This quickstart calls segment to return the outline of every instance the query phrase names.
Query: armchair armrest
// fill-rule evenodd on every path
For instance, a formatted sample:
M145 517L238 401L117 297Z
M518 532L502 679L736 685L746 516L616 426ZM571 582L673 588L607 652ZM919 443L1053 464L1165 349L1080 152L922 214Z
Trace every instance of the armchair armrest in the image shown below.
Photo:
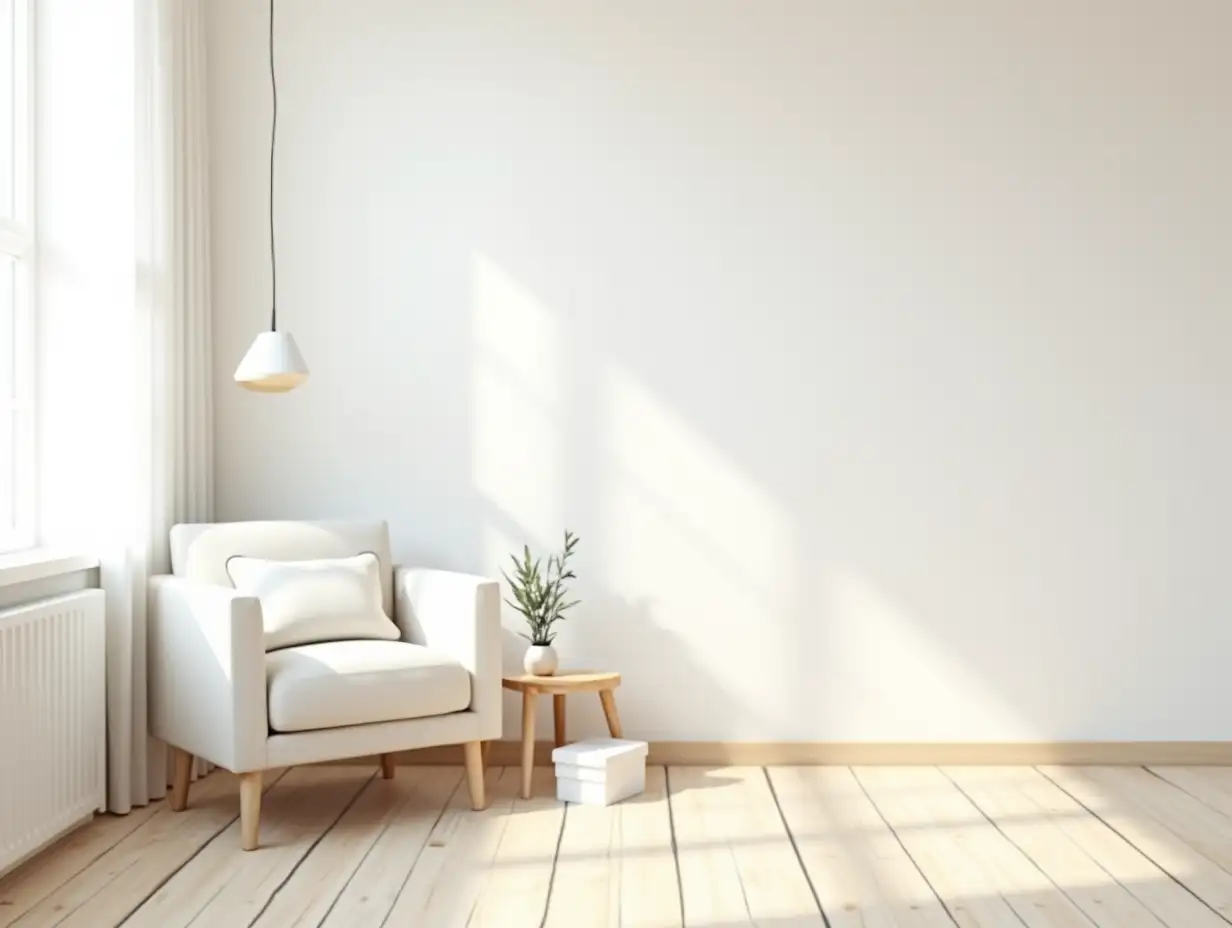
M152 734L168 743L237 773L265 769L268 728L264 632L259 600L226 587L204 584L172 576L157 576L150 579L148 601L149 708Z
M482 577L440 570L397 567L394 574L396 622L401 630L403 640L447 653L464 665L470 673L472 682L471 710L479 716L481 741L500 738L502 723L501 698L501 633L499 585Z

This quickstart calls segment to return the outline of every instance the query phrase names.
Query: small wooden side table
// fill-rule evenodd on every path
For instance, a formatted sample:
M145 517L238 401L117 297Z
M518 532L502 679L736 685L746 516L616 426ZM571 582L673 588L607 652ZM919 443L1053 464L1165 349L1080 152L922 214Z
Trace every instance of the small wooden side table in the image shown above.
M566 736L566 697L571 694L597 692L601 702L611 737L622 738L622 731L613 691L621 682L620 673L578 670L560 672L552 676L540 676L525 674L503 677L503 688L523 694L522 719L522 799L530 798L534 756L535 712L537 696L541 694L554 696L555 747L564 746Z

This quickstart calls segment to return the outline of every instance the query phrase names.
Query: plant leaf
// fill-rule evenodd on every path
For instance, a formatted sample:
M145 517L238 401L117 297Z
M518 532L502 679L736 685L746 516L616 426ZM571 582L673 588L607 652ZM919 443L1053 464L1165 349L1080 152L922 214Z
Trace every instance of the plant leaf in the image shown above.
M566 619L566 611L578 604L577 600L567 601L567 581L576 579L576 574L568 565L579 540L578 536L566 529L563 548L558 552L548 554L546 560L534 557L528 544L524 544L520 557L516 554L509 555L513 567L512 574L501 568L501 575L510 588L513 598L502 600L511 608L522 615L527 624L529 635L522 632L517 633L535 645L551 645L556 636L552 629L555 623Z

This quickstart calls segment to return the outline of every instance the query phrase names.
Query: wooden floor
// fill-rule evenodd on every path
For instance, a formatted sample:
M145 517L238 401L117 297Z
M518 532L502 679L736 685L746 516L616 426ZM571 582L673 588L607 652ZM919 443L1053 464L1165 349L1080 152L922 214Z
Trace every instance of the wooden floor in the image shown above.
M361 767L304 767L267 777L261 851L240 852L236 779L221 771L194 785L188 811L173 814L162 801L124 817L102 816L0 881L0 925L158 928L274 926L501 926L634 926L890 928L894 926L1065 926L1222 928L1232 920L1232 770L1217 768L649 768L645 795L611 808L565 806L555 801L550 770L536 771L537 799L516 799L517 768L488 770L489 809L470 812L460 767L403 767L390 782Z

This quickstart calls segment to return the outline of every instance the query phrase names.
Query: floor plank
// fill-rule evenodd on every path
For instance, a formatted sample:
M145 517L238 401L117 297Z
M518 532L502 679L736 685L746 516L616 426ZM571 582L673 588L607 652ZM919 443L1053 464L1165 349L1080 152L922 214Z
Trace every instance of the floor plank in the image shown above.
M935 768L877 768L856 768L855 775L959 924L984 928L1067 926L1089 928L1089 920L1015 847L993 827L959 790Z
M164 802L156 802L123 815L100 814L91 821L0 879L0 928L6 928L57 889L74 877L125 838L159 814L169 813Z
M455 792L463 791L461 768L443 767L399 767L396 783L402 784L404 779L412 792L386 825L337 897L321 924L321 928L378 928L383 925L411 871L427 843L430 835ZM405 775L413 770L417 773L413 778ZM278 923L269 921L270 928L277 928Z
M1139 808L1147 812L1190 845L1227 871L1232 872L1232 820L1195 797L1141 768L1083 767L1081 771L1095 782L1131 799Z
M386 922L389 926L421 925L445 928L466 925L491 872L492 863L511 817L515 796L520 786L520 769L508 768L487 770L485 777L488 806L481 812L471 811L466 789L456 789L447 808L430 833L427 844L398 895ZM540 778L535 787L543 787Z
M1067 835L1063 827L1018 788L1019 773L1015 770L991 767L950 767L942 770L1004 835L1064 892L1099 928L1159 928L1161 922L1150 910ZM1089 816L1083 809L1074 814Z
M1184 887L1171 878L1137 848L1040 772L1031 768L1013 768L1012 775L1016 788L1040 809L1078 846L1167 925L1197 928L1225 928L1226 923Z
M262 804L259 850L247 852L240 851L240 823L236 820L180 869L125 922L125 928L184 928L191 923L196 928L234 928L251 924L299 863L376 773L375 768L318 766L293 768L267 794Z
M232 774L218 770L192 786L188 810L174 814L162 800L151 818L27 912L20 922L21 928L50 928L58 925L67 928L105 928L119 924L169 877L195 855L201 847L238 818L238 782ZM267 790L282 771L274 771L266 781Z
M259 852L239 850L237 782L222 770L194 784L189 810L172 814L162 802L125 817L101 817L0 881L0 928L212 928L372 928L401 925L579 928L737 928L816 928L828 916L830 928L1135 928L1223 928L1232 922L1232 770L1182 767L1140 768L648 768L646 793L611 808L558 804L550 768L535 771L535 798L518 800L519 769L486 771L490 808L473 813L459 767L404 767L392 782L374 777L375 767L299 767L267 790Z
M392 781L374 777L340 819L302 861L254 924L259 928L316 928L325 920L360 867L376 849L376 845L389 829L408 821L418 824L421 835L418 847L426 840L430 827L461 779L461 767L402 767ZM409 864L418 853L405 828L396 828L397 852Z
M1095 768L1081 768L1092 780L1131 798L1139 807L1149 813L1189 845L1228 872L1232 873L1232 820L1199 799L1141 768Z
M467 925L473 928L539 928L545 916L555 865L556 854L564 822L566 805L555 798L555 776L551 769L537 768L532 778L532 799L515 798L509 819L492 860L490 873L477 899Z
M1161 822L1149 808L1143 806L1133 792L1094 774L1098 768L1045 766L1039 768L1044 775L1103 821L1154 863L1226 919L1232 919L1232 875L1191 845L1173 829L1182 830L1176 822Z
M832 928L928 928L953 925L953 921L916 866L867 797L848 767L788 767L767 769L777 800L805 867Z
M545 928L681 928L682 923L680 895L672 846L672 826L666 786L666 769L655 765L647 768L645 794L611 806L569 805L566 812Z
M1168 782L1226 816L1232 817L1232 770L1225 768L1197 767L1155 767L1150 769L1153 774Z
M718 926L759 925L781 928L825 925L823 918L789 839L762 768L726 768L715 770L674 766L668 770L669 797L677 846L685 925L712 928Z

